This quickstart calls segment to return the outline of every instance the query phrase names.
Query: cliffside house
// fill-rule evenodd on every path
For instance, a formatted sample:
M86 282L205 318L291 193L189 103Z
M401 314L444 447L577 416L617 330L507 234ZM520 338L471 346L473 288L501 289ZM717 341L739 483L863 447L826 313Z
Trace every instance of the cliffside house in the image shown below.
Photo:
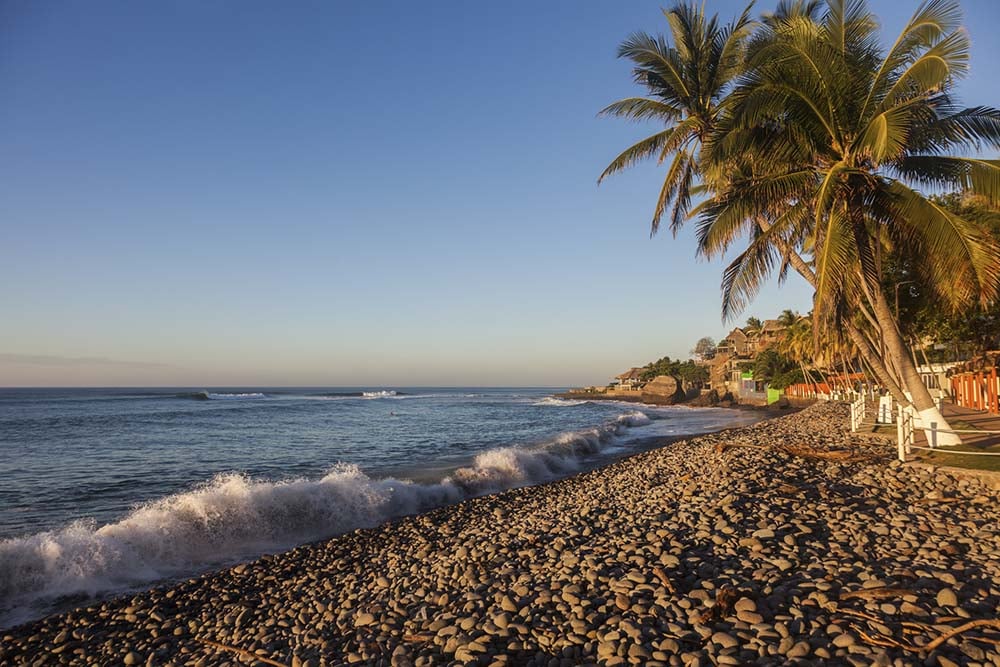
M781 336L784 329L777 320L766 320L760 330L746 330L739 328L734 329L717 345L717 355L711 364L710 374L712 385L721 395L727 391L744 400L760 400L765 394L763 384L754 380L752 370L741 368L751 362L758 351L776 342Z
M753 356L752 348L749 335L741 329L737 327L732 330L717 346L716 350L717 354L722 354L734 357L742 357Z
M634 367L617 376L612 383L617 385L621 389L627 389L632 390L640 388L644 383L641 378L644 369L636 367Z
M777 342L783 338L786 328L777 320L764 320L756 342L756 352Z

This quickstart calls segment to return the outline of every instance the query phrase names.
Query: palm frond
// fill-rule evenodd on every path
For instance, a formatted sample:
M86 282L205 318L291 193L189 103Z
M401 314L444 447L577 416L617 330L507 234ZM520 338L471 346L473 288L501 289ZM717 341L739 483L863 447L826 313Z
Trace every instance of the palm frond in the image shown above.
M619 100L602 109L597 115L603 117L608 116L621 117L636 121L659 120L667 123L675 121L682 115L682 111L676 106L657 100L640 97L631 97Z
M920 50L932 46L943 35L953 31L959 27L962 14L957 0L930 0L921 3L892 46L887 52L875 76L862 108L860 117L865 118L873 96L885 90L887 82L893 74L902 69L907 63L915 60Z
M642 84L648 84L648 74L653 73L662 80L663 85L672 89L678 98L689 98L691 94L682 74L682 67L676 50L672 48L661 38L657 38L641 32L635 32L620 45L618 52L619 57L630 59L637 64L637 81Z
M991 107L979 106L948 113L944 113L927 123L919 124L911 135L911 143L916 153L939 152L955 148L962 149L980 150L984 145L996 149L1000 149L1000 110Z
M893 170L904 178L919 184L938 187L947 186L970 191L983 196L994 202L1000 202L1000 160L991 160L975 158L944 156L906 156L892 163Z
M650 237L654 236L658 231L663 214L672 203L676 201L678 192L682 187L690 189L690 172L693 160L689 152L682 150L676 153L665 178L658 197L651 224Z
M665 147L676 145L679 136L681 141L686 137L689 128L682 123L674 126L645 138L628 148L620 154L607 166L598 179L598 183L602 182L607 176L624 170L654 156L662 157Z
M967 33L963 30L956 30L919 56L901 73L895 77L895 81L883 97L882 108L896 104L903 96L928 93L941 88L948 80L962 77L967 73L970 45Z
M831 309L835 308L840 296L845 290L845 285L856 272L856 250L850 226L841 208L837 207L830 210L819 230L817 242L818 248L815 258L816 266L816 288L814 302L814 311L821 316L828 314Z
M886 183L884 199L881 195L872 201L873 211L892 218L897 223L892 229L902 244L931 260L918 265L920 269L927 271L932 277L931 284L946 302L957 308L976 302L985 303L994 298L1000 288L1000 243L977 225L951 212L897 181Z
M724 321L729 321L740 314L759 292L760 288L771 275L777 255L774 246L765 239L766 233L758 233L744 251L739 254L724 270L721 287L722 295L722 315Z
M670 230L675 238L688 217L691 202L693 181L698 171L696 159L689 158L683 172L679 179L671 215ZM658 222L651 232L655 234L658 228Z

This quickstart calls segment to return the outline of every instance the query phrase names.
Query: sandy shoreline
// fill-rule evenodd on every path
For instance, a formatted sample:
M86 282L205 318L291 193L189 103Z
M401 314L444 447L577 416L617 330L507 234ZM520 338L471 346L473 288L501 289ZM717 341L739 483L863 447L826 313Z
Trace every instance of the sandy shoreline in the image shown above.
M739 429L691 438L561 481L479 498L143 593L112 600L0 632L0 664L252 664L230 649L249 651L279 664L545 664L916 664L1000 664L998 645L975 639L998 634L979 627L943 643L928 658L915 649L968 619L995 618L1000 598L1000 492L923 467L897 466L885 442L847 434L845 406L822 405ZM882 458L841 463L802 457L771 448L776 445L855 451ZM907 647L882 647L888 636ZM847 594L864 589L875 590L858 598Z

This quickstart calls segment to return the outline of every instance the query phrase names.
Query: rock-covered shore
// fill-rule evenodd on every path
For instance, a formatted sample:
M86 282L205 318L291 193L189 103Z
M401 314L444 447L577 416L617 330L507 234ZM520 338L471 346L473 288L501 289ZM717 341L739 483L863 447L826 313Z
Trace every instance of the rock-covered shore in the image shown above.
M997 619L1000 596L1000 493L980 483L927 468L894 463L888 442L850 435L844 405L823 404L749 427L681 441L563 481L477 499L368 530L361 530L178 584L106 602L0 632L0 664L250 665L255 664L705 665L790 664L1000 665L1000 630L979 626L923 651L942 634L973 619Z

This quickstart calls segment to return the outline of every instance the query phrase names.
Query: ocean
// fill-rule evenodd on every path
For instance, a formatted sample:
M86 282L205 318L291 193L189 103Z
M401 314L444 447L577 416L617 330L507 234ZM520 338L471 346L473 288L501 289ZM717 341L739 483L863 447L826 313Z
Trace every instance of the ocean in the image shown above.
M657 445L664 437L698 433L751 423L760 416L747 411L654 406L554 399L550 388L358 388L70 389L0 389L0 627L7 627L99 598L190 576L232 563L480 495L561 478Z

